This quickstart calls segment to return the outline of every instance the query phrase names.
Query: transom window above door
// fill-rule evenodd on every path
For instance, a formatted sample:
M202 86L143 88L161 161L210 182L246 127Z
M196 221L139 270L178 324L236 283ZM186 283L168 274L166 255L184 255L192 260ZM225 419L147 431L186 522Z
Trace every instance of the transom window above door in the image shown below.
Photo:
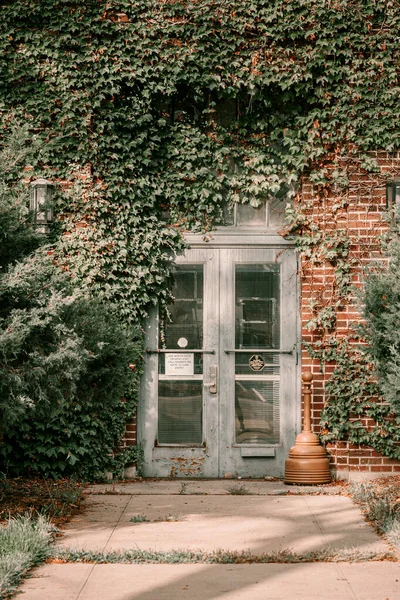
M285 211L288 200L286 196L283 197L272 197L256 206L249 204L236 203L231 207L227 207L224 213L224 221L223 226L227 227L242 228L251 228L263 230L268 229L276 230L284 226L285 222Z
M249 203L244 204L237 202L230 206L226 205L223 210L223 216L217 225L217 230L240 230L276 232L284 226L286 222L285 217L287 204L291 201L287 194L277 197L271 197L260 202L259 206L254 206ZM163 220L168 221L170 217L169 209L163 212Z

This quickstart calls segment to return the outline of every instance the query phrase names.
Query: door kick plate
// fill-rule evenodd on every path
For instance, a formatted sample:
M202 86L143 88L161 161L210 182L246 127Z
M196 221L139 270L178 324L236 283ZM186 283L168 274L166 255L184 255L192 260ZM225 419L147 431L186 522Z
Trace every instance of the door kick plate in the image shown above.
M270 457L275 457L275 448L246 448L242 447L241 450L241 456L244 458Z

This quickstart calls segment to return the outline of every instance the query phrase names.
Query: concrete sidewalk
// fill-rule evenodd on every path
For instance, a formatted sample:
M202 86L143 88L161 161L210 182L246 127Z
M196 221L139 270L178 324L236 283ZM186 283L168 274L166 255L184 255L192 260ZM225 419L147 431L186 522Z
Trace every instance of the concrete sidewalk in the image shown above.
M389 548L383 539L377 536L348 497L340 496L340 488L328 487L319 495L319 488L292 488L277 482L235 481L147 481L117 485L92 486L85 511L72 520L57 547L102 552L134 549L164 551L178 550L225 551L247 551L257 555L266 552L289 550L302 553L330 548L337 550L353 548L363 552L387 552ZM192 600L307 599L312 598L350 600L397 600L400 596L400 567L398 562L384 561L357 563L245 564L225 564L49 564L34 570L32 578L23 583L21 600L179 600L183 598Z

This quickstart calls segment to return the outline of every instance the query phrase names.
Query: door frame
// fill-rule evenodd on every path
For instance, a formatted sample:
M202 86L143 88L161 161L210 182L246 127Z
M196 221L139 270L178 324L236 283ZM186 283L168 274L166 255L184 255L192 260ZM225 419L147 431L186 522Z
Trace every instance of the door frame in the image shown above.
M144 476L156 477L192 477L215 478L222 476L219 453L217 457L212 456L208 447L191 447L188 459L188 448L156 446L157 429L155 425L157 421L158 354L146 354L144 374L142 380L137 422L138 442L142 447L144 452L143 471ZM199 249L198 258L202 255L201 250L216 249L263 249L277 251L278 256L288 250L295 253L294 244L278 235L251 231L227 230L215 231L206 242L203 236L196 234L185 234L185 240L190 250ZM301 324L299 316L299 280L297 267L294 289L296 310L296 344L294 349L295 359L295 396L292 421L294 427L287 433L288 439L283 441L285 448L290 448L301 427L301 383L300 379L301 335ZM158 343L158 333L159 321L157 308L153 308L145 325L145 348L156 348ZM219 448L219 427L212 426L206 420L205 425L206 439ZM205 399L211 412L214 411L218 422L221 420L219 400L205 391ZM265 475L283 476L284 463L269 470L268 458L265 462ZM161 474L155 475L157 464L164 462L169 464L170 468L162 470ZM211 355L205 355L204 377L207 381L208 366L211 362ZM219 301L214 292L205 290L206 294L214 293L213 303L219 307ZM185 254L176 257L177 264L185 260ZM203 347L207 348L211 340L204 339ZM283 329L280 343L285 344ZM218 341L211 341L218 348Z

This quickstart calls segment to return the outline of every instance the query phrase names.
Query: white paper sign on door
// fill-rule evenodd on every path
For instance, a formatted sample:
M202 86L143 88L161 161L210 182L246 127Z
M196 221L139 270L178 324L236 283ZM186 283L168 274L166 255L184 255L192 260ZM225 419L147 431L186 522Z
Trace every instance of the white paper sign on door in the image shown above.
M194 375L194 353L165 353L165 375L183 375L190 376Z

